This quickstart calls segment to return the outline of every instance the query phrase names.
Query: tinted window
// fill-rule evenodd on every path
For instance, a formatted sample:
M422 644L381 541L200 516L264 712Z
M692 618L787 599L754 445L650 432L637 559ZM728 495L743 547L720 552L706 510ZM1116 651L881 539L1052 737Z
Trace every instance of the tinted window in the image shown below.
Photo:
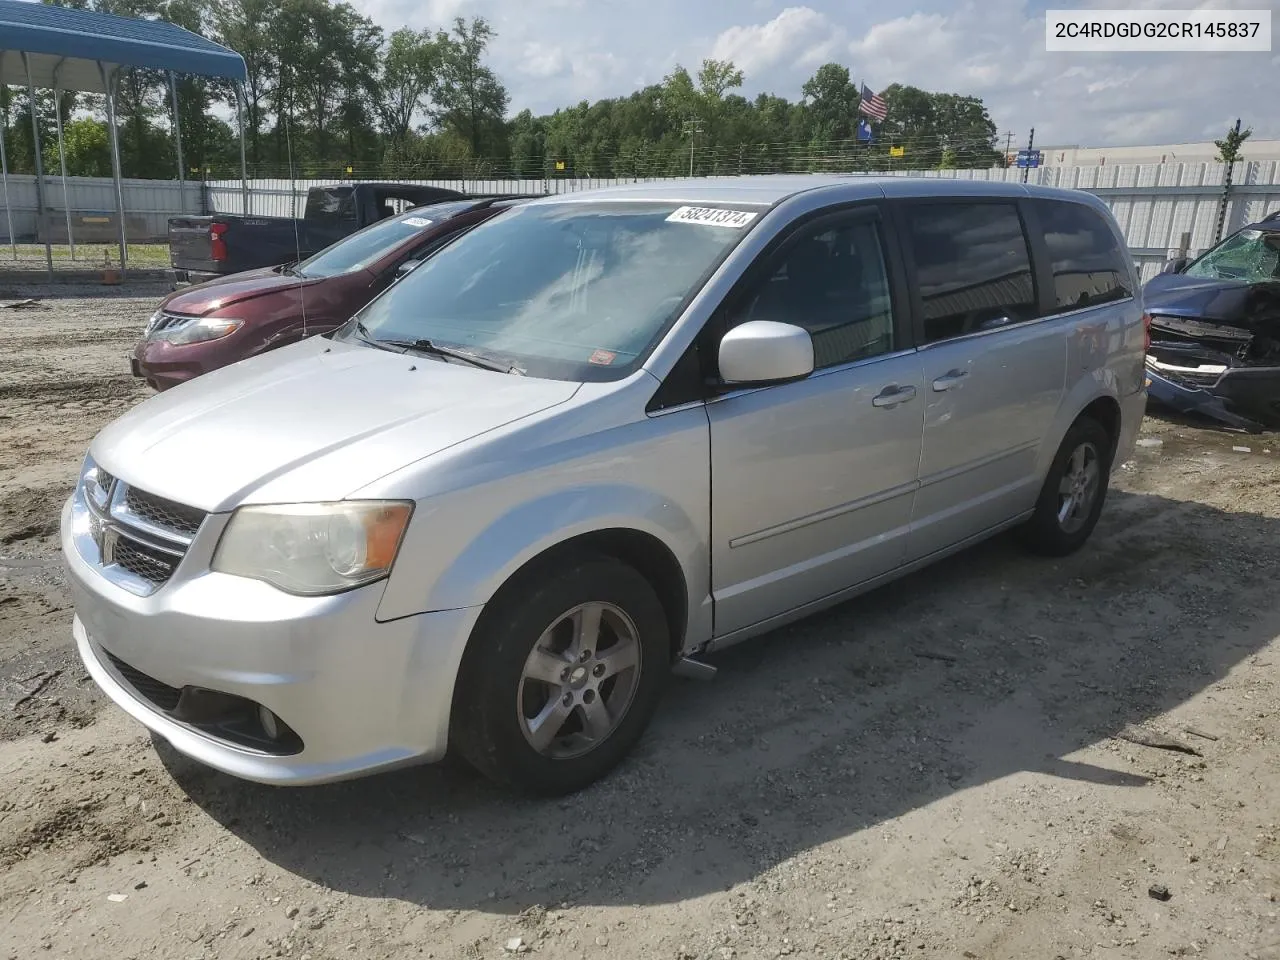
M826 224L807 230L783 251L776 268L748 298L731 322L736 324L752 320L773 320L807 328L813 339L816 369L885 353L893 349L892 307L878 227L874 221L862 219L835 225Z
M305 219L351 221L356 219L353 188L349 187L335 187L333 188L313 188L308 192L304 215Z
M1063 201L1035 200L1034 204L1048 251L1053 278L1056 312L1082 308L1131 296L1127 255L1121 248L1113 232L1099 215L1085 205Z
M938 341L1013 322L1022 322L1037 317L1036 298L1028 248L1015 204L942 202L906 206L907 234L916 265L918 289L922 298L925 342Z

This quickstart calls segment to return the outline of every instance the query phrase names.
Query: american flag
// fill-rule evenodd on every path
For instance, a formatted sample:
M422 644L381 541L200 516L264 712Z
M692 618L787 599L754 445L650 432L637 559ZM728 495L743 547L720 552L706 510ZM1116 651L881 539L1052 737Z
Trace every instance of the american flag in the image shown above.
M860 100L858 106L858 111L878 121L883 121L887 115L887 103L878 95L873 93L866 85L862 83L860 94Z

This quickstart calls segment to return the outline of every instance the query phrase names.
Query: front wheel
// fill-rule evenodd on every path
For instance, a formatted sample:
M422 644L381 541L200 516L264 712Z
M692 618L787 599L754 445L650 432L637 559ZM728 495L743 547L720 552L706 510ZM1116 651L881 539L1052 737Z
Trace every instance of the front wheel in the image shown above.
M563 794L579 790L603 776L625 757L651 721L669 666L670 635L663 606L648 581L632 567L607 556L583 556L506 587L485 612L465 654L455 690L451 738L459 753L482 773L500 783L536 793Z
M1078 550L1089 538L1101 514L1109 484L1112 442L1108 431L1092 418L1081 417L1068 431L1049 470L1033 515L1020 531L1020 539L1029 550L1048 556L1065 556Z

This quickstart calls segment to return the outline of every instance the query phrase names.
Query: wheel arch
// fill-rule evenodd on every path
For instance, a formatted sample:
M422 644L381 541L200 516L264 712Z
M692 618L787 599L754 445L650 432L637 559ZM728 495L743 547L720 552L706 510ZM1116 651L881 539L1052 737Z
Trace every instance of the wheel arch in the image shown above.
M1060 405L1052 426L1044 436L1040 448L1037 473L1040 482L1044 480L1061 445L1071 427L1082 417L1089 417L1097 421L1108 433L1110 440L1110 454L1112 461L1119 445L1124 423L1117 385L1104 369L1095 374L1081 378L1069 392Z
M1116 398L1108 394L1104 394L1089 402L1073 419L1072 424L1086 417L1099 423L1107 432L1110 442L1108 453L1108 462L1113 462L1121 434L1122 416L1120 404Z
M571 557L592 554L611 557L629 565L642 575L653 589L664 609L670 635L670 650L673 660L680 651L688 628L689 588L683 569L670 547L655 535L632 527L612 526L573 535L546 548L524 562L505 579L486 605L499 605L504 595L518 588L548 571L562 565Z

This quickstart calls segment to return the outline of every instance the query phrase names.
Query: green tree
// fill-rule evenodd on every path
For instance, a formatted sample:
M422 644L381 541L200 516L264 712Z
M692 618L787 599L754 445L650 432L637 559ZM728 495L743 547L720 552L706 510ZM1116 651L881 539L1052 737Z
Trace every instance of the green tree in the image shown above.
M271 42L269 24L276 5L274 0L215 0L211 15L215 38L241 55L246 65L246 80L244 84L245 120L250 158L255 165L262 163L264 158L261 139L268 92L278 69L277 50Z
M1252 128L1239 129L1239 121L1236 125L1229 129L1223 139L1213 141L1218 150L1217 162L1227 164L1233 164L1241 159L1242 148L1245 141L1252 136Z
M64 124L64 137L63 142L69 174L74 176L97 177L108 177L112 175L110 143L106 125L95 118L81 117Z
M437 120L441 127L467 143L473 156L497 156L505 151L505 115L510 95L490 68L484 64L484 54L496 33L483 17L475 17L469 23L459 16L454 22L451 34L438 34L438 40L444 50L442 80L436 94Z
M524 109L512 120L508 130L512 172L521 177L541 177L546 171L546 131L543 119L534 117L529 109Z
M381 81L382 95L377 105L383 129L392 142L400 143L407 137L414 119L425 111L440 85L442 72L449 47L428 31L418 32L406 27L393 32L383 56L383 69Z
M835 63L827 63L818 68L814 75L803 84L802 92L807 110L811 138L820 141L839 141L853 139L859 95L851 81L848 68Z

